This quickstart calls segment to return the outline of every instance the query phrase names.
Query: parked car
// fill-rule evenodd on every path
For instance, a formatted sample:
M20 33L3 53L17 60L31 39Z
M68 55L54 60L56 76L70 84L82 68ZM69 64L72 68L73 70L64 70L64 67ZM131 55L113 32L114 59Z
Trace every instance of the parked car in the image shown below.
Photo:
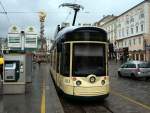
M138 61L129 61L127 62L122 65L121 66L118 70L118 76L131 77L135 78L136 77L141 77L150 78L150 62Z

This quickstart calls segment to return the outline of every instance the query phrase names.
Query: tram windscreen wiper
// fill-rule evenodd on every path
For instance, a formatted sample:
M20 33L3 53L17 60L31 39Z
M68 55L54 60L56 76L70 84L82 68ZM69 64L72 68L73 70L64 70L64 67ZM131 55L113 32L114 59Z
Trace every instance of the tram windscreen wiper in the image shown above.
M83 68L85 69L80 68L80 69L75 71L74 74L77 76L87 76L91 74L93 74L97 76L101 76L105 75L105 70L101 67L97 67L99 68Z

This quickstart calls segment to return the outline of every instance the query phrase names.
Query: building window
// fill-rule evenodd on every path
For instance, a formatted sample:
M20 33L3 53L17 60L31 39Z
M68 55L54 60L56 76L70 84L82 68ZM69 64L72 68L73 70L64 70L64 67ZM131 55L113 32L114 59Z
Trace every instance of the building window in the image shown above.
M125 47L126 45L126 41L124 41Z
M144 26L145 25L141 24L141 31L144 31Z
M119 22L118 27L121 27L121 24Z
M139 60L139 54L136 54L136 60Z
M129 44L131 47L131 40L129 40Z
M133 40L133 44L135 45L136 44L136 40L134 38Z
M138 26L136 26L136 33L138 33Z
M139 44L141 44L141 38L139 38Z
M20 37L9 37L9 43L20 43Z
M122 35L124 38L124 28L122 28Z
M126 23L129 24L129 20L127 20Z
M36 38L26 38L26 43L31 44L35 44L36 42Z
M123 40L121 43L121 47L123 47Z
M142 54L140 54L140 60L143 61L144 61L144 55Z
M144 13L142 13L141 16L141 18L144 18Z
M132 59L135 60L135 54L132 54Z
M139 14L139 19L145 18L144 17L144 12L141 12L140 16Z
M133 28L131 28L131 34L135 33L133 32Z
M127 27L127 37L129 34L129 29Z
M130 23L134 22L134 18L132 17L131 16Z
M119 30L119 37L121 37L121 30Z

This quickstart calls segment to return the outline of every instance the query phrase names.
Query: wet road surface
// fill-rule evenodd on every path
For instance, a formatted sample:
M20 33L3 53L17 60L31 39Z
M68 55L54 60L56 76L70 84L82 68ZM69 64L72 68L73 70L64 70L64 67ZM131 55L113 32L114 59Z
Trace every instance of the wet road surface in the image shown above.
M150 81L138 80L134 80L130 78L119 78L117 74L117 70L120 65L119 63L115 63L114 61L110 61L109 64L110 85L111 88L109 97L104 101L99 100L99 101L92 103L94 102L80 102L76 103L76 102L64 99L60 96L60 99L64 108L65 113L69 113L72 111L74 111L74 113L150 113L150 94L149 96L150 90Z
M64 108L60 105L59 100L56 96L56 92L53 85L52 81L49 76L49 66L45 64L43 64L39 67L38 65L35 65L34 74L32 83L27 84L26 89L26 94L20 95L0 95L0 113L63 113L63 108L65 112L66 113L72 113L70 112L77 113L150 113L150 81L138 80L134 80L130 78L119 78L117 75L117 70L120 65L119 63L115 63L114 61L110 61L109 64L110 86L111 88L109 97L104 101L100 101L89 103L85 102L87 103L82 102L76 103L69 101L69 102L63 98L60 98L63 106Z
M141 79L138 80L130 78L122 78L118 77L117 72L117 70L120 65L119 63L115 63L114 61L110 61L109 70L110 79L111 83L110 82L111 90L111 94L109 98L107 99L109 104L114 107L111 107L123 111L123 113L150 113L150 94L149 96L150 90L150 81L146 81ZM113 101L113 105L112 103Z
M25 94L17 95L3 95L3 96L2 100L0 97L0 103L2 103L3 104L2 109L3 109L0 113L63 113L63 110L58 98L57 95L56 91L55 91L53 83L50 77L49 70L49 66L46 64L41 64L40 67L38 65L34 65L34 71L32 79L32 83L28 83L26 86L26 92Z
M41 96L41 90L42 90L41 88L42 84L41 84L42 82L41 81L43 80L43 76L39 76L38 72L39 73L41 73L41 69L36 69L38 70L33 72L34 75L32 79L33 81L32 83L28 83L26 86L26 92L25 94L13 95L3 95L3 103L4 111L2 112L7 113L40 113L39 110L40 112ZM40 68L38 67L36 66L36 68Z

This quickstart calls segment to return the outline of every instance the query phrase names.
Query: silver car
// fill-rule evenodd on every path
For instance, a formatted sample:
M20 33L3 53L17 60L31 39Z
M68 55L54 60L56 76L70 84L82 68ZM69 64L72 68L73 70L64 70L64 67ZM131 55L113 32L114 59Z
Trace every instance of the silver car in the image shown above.
M129 61L127 62L122 65L121 66L118 70L118 76L122 77L121 76L131 77L135 78L136 77L141 77L150 78L150 62L138 61Z

